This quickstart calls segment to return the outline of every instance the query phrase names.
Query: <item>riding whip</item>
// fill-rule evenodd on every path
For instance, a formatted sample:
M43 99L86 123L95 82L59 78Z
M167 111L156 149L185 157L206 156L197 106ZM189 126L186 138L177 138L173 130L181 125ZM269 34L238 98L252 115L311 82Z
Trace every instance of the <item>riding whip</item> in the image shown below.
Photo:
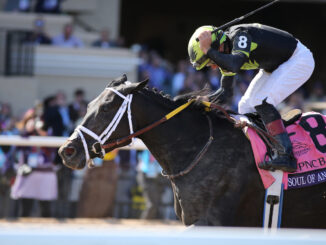
M239 22L248 17L270 6L277 2L281 1L279 0L275 0L271 2L258 8L258 9L252 11L244 15L233 20L222 25L218 27L210 33L212 33L212 34L217 32L222 29L224 29L234 24ZM196 41L199 42L199 40L200 39L196 38Z

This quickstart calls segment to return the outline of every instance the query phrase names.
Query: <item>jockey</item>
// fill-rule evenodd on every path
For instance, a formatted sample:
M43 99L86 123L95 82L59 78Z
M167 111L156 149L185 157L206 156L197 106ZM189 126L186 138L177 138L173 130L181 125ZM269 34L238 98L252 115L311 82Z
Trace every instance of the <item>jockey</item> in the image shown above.
M257 112L261 117L265 125L268 132L282 145L284 149L278 149L278 153L277 157L269 161L265 161L259 164L260 168L268 170L273 169L277 169L289 172L296 172L297 165L292 150L292 146L282 121L280 114L275 107L308 80L314 69L314 59L312 53L302 43L287 32L269 26L258 24L242 24L229 27L225 32L220 30L216 33L210 33L216 28L213 26L203 26L197 29L190 39L188 46L188 53L192 64L198 71L208 65L213 69L219 68L222 74L221 83L221 87L214 93L208 96L209 100L221 103L225 103L228 98L232 96L234 79L232 78L241 70L261 69L253 79L245 93L239 102L238 108L240 114ZM195 40L198 38L199 42Z

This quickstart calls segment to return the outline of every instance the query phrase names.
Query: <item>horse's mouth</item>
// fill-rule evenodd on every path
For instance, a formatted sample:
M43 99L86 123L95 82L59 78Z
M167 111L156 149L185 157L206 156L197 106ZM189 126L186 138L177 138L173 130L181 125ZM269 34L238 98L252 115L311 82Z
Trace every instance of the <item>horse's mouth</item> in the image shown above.
M80 161L73 161L75 162L69 161L69 162L65 160L63 160L63 163L65 166L74 170L80 170L84 168L86 164L85 159L81 159Z
M67 142L66 144L62 145L59 149L58 153L61 158L64 165L72 169L76 169L76 170L85 168L86 163L86 159L84 155L79 153L80 151L72 146L71 142ZM71 150L73 147L74 151Z

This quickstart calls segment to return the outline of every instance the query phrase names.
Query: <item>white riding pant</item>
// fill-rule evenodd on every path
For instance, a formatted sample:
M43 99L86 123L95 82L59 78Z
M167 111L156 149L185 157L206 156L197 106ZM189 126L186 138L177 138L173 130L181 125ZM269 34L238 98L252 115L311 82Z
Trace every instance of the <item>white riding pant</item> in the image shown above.
M279 104L308 80L313 72L315 64L313 56L310 50L299 41L298 40L297 46L292 56L271 73L269 73L261 69L251 82L245 93L239 102L238 107L239 113L242 114L255 112L255 106L261 105L263 100L267 97L267 102L275 106Z

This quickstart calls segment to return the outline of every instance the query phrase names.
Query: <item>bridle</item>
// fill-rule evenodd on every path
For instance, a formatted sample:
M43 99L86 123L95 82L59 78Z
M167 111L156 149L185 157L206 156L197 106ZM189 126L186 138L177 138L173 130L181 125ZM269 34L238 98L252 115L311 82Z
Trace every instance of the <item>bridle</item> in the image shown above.
M131 140L131 144L133 143L133 139L138 136L148 131L164 122L168 120L179 113L186 108L196 100L190 100L172 111L159 120L141 129L136 132L133 131L133 127L131 111L131 106L133 94L129 94L126 96L122 94L118 91L112 88L105 88L110 90L116 94L123 99L123 102L115 115L110 123L102 133L98 135L89 129L84 126L80 125L76 127L75 131L77 132L81 139L85 153L86 163L88 167L92 167L95 165L90 157L88 146L84 134L86 134L96 140L92 147L91 151L100 157L104 157L105 153L105 149L109 149L114 147L118 147L122 144L126 142ZM118 139L113 142L103 145L109 138L116 129L122 118L127 109L128 118L130 133L128 136Z
M118 147L125 142L129 141L133 142L133 138L138 136L148 131L173 117L182 111L196 100L192 99L170 112L162 118L143 128L135 132L133 130L131 110L131 106L133 94L124 95L112 88L105 88L110 90L122 98L123 102L112 120L103 132L99 135L98 135L89 129L81 125L77 126L75 130L81 138L85 153L86 161L89 167L93 167L94 163L90 157L89 151L84 134L85 133L97 141L92 146L92 152L101 157L104 157L105 153L105 149L109 149L114 147ZM272 142L276 140L271 135L252 124L244 122L240 122L229 115L227 111L221 106L205 101L200 102L205 106L205 110L208 111L212 109L216 109L222 112L231 123L240 128L249 127L254 129L264 139L268 142L267 138ZM171 180L178 177L183 176L191 171L200 161L215 138L213 138L212 123L210 117L206 115L209 125L209 130L210 134L206 143L200 152L186 169L176 174L168 174L162 171L162 175L171 179ZM129 135L118 139L113 142L104 145L104 144L116 129L126 111L127 111L130 133ZM269 144L270 147L273 146Z
M105 153L105 148L104 150L103 145L109 138L116 129L122 118L125 112L127 111L128 119L129 124L130 134L133 134L133 128L131 110L131 105L133 94L129 94L126 96L116 90L112 88L107 88L105 89L110 90L116 94L123 99L123 102L115 115L112 120L103 132L99 135L98 135L89 129L81 125L77 126L75 130L81 138L85 153L86 161L89 167L93 167L93 162L90 156L89 151L86 140L84 134L85 133L91 137L97 141L92 146L92 152L101 157L104 157Z

